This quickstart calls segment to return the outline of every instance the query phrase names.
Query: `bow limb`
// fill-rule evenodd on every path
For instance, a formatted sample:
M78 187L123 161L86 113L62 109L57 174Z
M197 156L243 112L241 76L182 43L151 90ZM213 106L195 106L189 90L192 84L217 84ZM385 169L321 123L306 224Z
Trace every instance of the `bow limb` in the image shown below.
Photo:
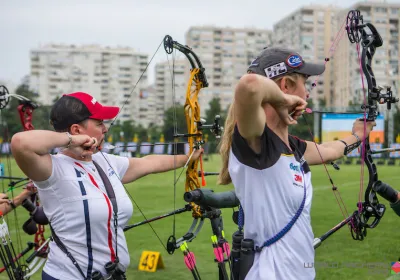
M189 156L186 173L185 190L187 192L197 189L201 187L198 175L198 166L201 165L201 155L197 160L191 158L196 149L200 149L203 142L202 124L200 118L200 106L198 100L198 96L201 89L208 86L208 83L204 72L205 70L196 54L190 48L179 43L173 40L171 36L167 35L164 39L164 49L169 55L175 49L183 53L187 58L191 66L189 80L187 86L184 108L184 112L187 126L187 134L175 134L174 137L187 137L189 146ZM167 244L168 253L173 254L175 250L181 247L185 242L189 242L193 240L201 229L204 223L200 207L192 202L189 204L192 211L193 221L187 233L177 240L175 234L175 220L173 227L173 233L169 238ZM203 169L199 174L203 175ZM186 244L184 250L188 250ZM176 181L174 185L176 189Z

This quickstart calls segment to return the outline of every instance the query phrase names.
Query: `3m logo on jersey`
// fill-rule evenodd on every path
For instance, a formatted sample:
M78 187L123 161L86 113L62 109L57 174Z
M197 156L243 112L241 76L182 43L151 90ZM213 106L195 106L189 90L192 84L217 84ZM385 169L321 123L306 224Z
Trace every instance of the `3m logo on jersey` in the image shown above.
M303 177L300 175L296 175L298 174L294 175L294 179L296 182L301 183L303 182Z
M291 162L289 166L291 170L298 172L300 172L300 166L296 165L292 163Z
M303 63L302 59L299 55L293 54L289 56L286 61L286 64L291 67L294 68L300 67Z

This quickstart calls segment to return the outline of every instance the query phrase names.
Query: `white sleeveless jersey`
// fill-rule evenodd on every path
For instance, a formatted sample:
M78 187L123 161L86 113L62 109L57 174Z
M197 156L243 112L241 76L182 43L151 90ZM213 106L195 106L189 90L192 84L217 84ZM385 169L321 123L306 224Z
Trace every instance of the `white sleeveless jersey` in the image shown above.
M46 181L34 182L37 187L43 208L56 234L76 260L86 276L90 276L92 272L97 270L105 274L104 264L114 259L116 252L116 241L113 212L113 207L109 199L101 177L92 162L79 161L64 155L52 155L52 174ZM129 165L128 158L105 154L107 162L99 152L91 156L99 165L108 177L114 189L118 208L118 249L117 253L121 264L125 267L129 266L130 259L123 229L133 214L133 206L119 178L123 177ZM50 244L50 252L44 270L48 274L57 279L84 279L70 259L62 252L53 240Z
M257 154L249 147L245 139L241 136L236 126L229 160L229 172L236 192L244 211L244 238L253 239L256 246L261 246L267 240L273 237L279 232L292 220L299 208L304 197L304 186L306 190L306 199L303 211L293 226L280 240L268 247L264 247L261 253L256 253L253 266L247 275L245 280L311 280L315 278L315 268L308 268L314 261L313 234L311 226L310 212L312 196L311 173L308 165L304 160L303 155L306 149L306 142L289 135L290 148L271 130L266 125L261 140L261 153Z

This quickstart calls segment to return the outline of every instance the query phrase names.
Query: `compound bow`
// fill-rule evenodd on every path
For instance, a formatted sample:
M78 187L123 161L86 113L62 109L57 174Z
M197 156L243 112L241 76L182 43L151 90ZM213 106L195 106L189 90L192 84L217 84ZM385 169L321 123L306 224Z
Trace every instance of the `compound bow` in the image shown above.
M205 70L198 56L194 53L192 49L173 40L171 36L167 35L163 41L164 49L167 54L171 54L174 49L183 53L189 61L191 67L189 79L187 87L184 109L188 133L177 133L175 128L174 138L187 138L189 146L189 158L184 168L187 167L186 173L185 190L185 200L190 203L184 207L154 218L147 219L133 198L128 194L146 221L144 221L124 227L124 231L145 224L149 224L153 221L188 211L192 211L193 221L187 232L182 237L177 238L175 234L175 219L173 225L173 233L168 239L166 247L162 242L153 228L152 229L168 253L173 254L176 249L181 249L184 255L184 262L193 275L194 279L200 279L200 275L196 266L195 256L189 249L187 243L195 239L202 227L205 219L210 219L213 233L212 240L212 244L218 266L220 279L229 279L225 267L225 262L229 261L230 250L229 245L224 236L223 226L221 214L221 210L217 208L204 203L196 204L200 201L204 202L204 197L211 197L212 191L204 189L204 192L197 192L205 183L204 175L215 175L218 173L204 173L202 166L202 158L192 160L192 154L204 144L203 135L203 130L208 129L218 137L221 134L222 128L219 124L220 117L216 116L213 124L205 124L200 117L200 108L198 97L201 89L208 86ZM174 182L174 189L180 176ZM202 185L200 182L199 177L202 177ZM226 207L234 207L230 205ZM111 122L114 123L116 119Z
M359 62L361 66L360 72L361 76L364 96L364 103L361 107L364 111L364 130L365 132L367 122L374 122L379 115L378 104L387 104L387 109L391 110L391 105L399 101L399 99L394 97L390 87L383 87L377 86L375 77L372 68L373 57L377 48L383 46L383 40L375 27L370 23L364 23L360 11L356 10L351 10L347 16L345 29L347 33L350 43L356 43ZM378 176L377 169L372 156L373 152L370 147L369 136L361 142L361 155L362 161L367 167L369 174L367 187L364 194L364 201L357 204L358 208L354 213L326 233L320 237L314 240L314 248L316 248L327 238L346 224L350 225L351 234L354 240L363 240L366 236L368 228L375 228L379 223L384 214L386 209L385 204L380 204L375 189L383 183L378 180ZM363 190L363 171L364 165L362 164L360 188L360 195ZM367 81L367 97L366 95L364 83L364 75ZM330 178L334 192L337 189ZM362 49L360 58L360 44ZM317 85L314 82L313 86Z
M45 230L44 225L40 225L33 221L32 216L24 223L23 227L24 231L29 234L34 234L34 242L28 242L28 247L18 254L13 253L14 257L13 258L9 255L10 260L4 267L0 269L0 273L5 271L10 275L8 271L8 267L11 267L13 271L12 274L15 280L29 279L33 274L37 272L44 263L47 257L49 239L44 239L44 234ZM10 94L8 90L5 86L0 86L0 110L4 109L8 104L11 97L18 99L20 104L17 108L24 131L35 129L32 123L32 113L39 106L22 95L14 94ZM27 205L33 205L34 210L35 208L40 206L38 197L36 193L33 193L30 198L25 200L22 205L25 207ZM29 265L19 265L19 259L28 253L34 247L34 253L29 256L26 261ZM8 228L3 220L2 232L3 244L7 243ZM13 191L17 184L25 181L28 178L17 178L9 177L18 180L17 182L11 182L9 190ZM33 184L30 180L26 185L27 188L34 188ZM8 244L12 244L10 238Z

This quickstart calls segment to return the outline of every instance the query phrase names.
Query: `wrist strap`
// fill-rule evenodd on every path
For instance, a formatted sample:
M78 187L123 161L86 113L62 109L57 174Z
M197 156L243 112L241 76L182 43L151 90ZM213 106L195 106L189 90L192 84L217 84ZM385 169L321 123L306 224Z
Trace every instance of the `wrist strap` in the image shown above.
M13 200L9 199L8 202L8 204L12 207L10 208L15 209L16 207L15 202L14 204Z

